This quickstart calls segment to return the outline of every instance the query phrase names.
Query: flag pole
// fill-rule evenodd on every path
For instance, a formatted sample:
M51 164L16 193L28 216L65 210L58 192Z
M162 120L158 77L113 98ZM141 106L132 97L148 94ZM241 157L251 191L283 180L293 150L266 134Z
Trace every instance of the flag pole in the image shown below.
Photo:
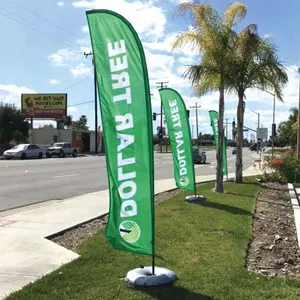
M194 189L195 197L197 197L196 184L196 178L195 169L195 165L194 167Z
M155 273L155 200L153 195L153 199L152 204L153 205L152 210L152 274L154 277Z

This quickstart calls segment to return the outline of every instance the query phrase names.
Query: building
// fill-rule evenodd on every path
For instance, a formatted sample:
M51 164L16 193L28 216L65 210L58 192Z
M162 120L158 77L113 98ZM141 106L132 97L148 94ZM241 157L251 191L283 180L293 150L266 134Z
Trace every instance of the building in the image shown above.
M43 145L50 145L57 142L66 142L70 143L73 147L78 149L78 152L95 152L95 131L88 131L73 129L67 129L45 128L39 128L37 129L33 129L29 137L29 141L34 144ZM102 133L99 129L98 134L98 153L104 153L103 140Z

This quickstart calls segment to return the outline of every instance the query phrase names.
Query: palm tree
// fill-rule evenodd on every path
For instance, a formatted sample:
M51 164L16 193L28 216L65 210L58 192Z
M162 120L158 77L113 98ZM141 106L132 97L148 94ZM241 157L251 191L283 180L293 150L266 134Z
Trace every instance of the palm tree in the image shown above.
M199 57L202 56L201 61L198 65L189 66L183 76L187 78L191 81L192 86L200 95L216 89L219 91L219 112L218 129L217 164L216 184L215 191L221 193L223 192L223 157L222 152L224 132L223 120L224 114L224 95L226 80L226 73L231 63L232 45L236 35L232 28L243 19L246 13L246 8L244 4L239 3L235 3L229 6L221 17L216 10L209 4L191 3L182 3L179 8L179 12L183 13L188 13L192 19L193 23L193 27L177 37L173 44L172 48L174 49L189 45L191 49L199 53Z
M244 137L243 136L244 114L245 104L244 99L246 90L250 88L256 88L264 90L272 89L279 100L283 102L282 95L282 91L283 85L287 83L288 77L284 67L280 61L276 53L276 49L270 38L261 38L257 32L257 25L251 24L238 34L234 43L234 50L233 54L234 58L232 62L230 71L228 73L226 91L235 93L238 97L237 116L237 143L236 166L236 170L235 183L243 183L243 174L242 176L243 167L242 154Z

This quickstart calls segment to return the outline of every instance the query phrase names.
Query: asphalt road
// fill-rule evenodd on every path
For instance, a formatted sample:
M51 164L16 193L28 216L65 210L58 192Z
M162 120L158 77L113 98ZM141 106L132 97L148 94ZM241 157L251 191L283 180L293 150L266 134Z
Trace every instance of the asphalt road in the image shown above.
M72 197L102 190L108 188L106 170L105 157L101 156L87 156L89 157L67 158L38 159L32 160L0 160L0 211L6 210L35 203L51 200L61 200ZM155 179L162 179L173 178L173 164L171 154L166 154L155 154ZM216 162L215 155L215 151L207 151L207 164L203 165L196 165L196 175L208 175L215 174ZM253 162L255 154L244 148L244 169L250 166ZM234 172L235 168L235 155L231 154L230 148L228 151L228 168L229 173Z

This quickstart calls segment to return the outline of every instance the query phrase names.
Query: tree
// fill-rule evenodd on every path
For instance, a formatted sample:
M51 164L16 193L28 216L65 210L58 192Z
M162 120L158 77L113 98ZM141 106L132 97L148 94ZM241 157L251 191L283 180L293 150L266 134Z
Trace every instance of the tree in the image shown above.
M78 121L74 121L72 122L72 126L76 128L76 129L85 130L89 130L89 126L88 128L87 123L88 122L87 117L84 115L82 115L79 119Z
M156 134L159 139L160 139L164 138L162 137L166 135L166 129L167 128L158 126L157 129L157 134Z
M43 124L45 125L40 125L39 128L45 128L43 129L47 128L46 129L50 128L54 128L54 125L52 124Z
M282 144L290 144L291 146L295 146L297 142L297 123L298 109L296 108L291 108L290 111L291 113L287 121L284 121L279 124L278 129L278 135L279 143Z
M63 118L64 126L67 126L65 127L70 128L72 126L73 122L72 119L74 118L70 115L65 116Z
M233 49L233 40L236 35L233 29L244 17L246 13L246 9L245 5L238 3L231 4L221 17L216 10L209 4L195 3L181 3L179 11L183 13L188 12L193 22L193 27L180 35L173 44L173 49L180 48L188 44L192 50L197 52L202 55L200 64L189 66L183 76L190 80L193 88L200 95L204 94L215 89L219 91L219 110L218 131L217 160L216 185L215 192L223 193L223 154L222 152L224 132L223 120L224 118L224 96L227 72L230 66Z
M199 134L199 139L202 140L214 140L214 136L211 134L210 134L204 133L206 134L202 134L200 139L200 135Z
M22 114L20 110L13 105L4 104L0 104L0 144L9 144L10 140L14 140L18 143L27 141L28 135L29 125L25 118Z
M244 123L245 97L246 90L250 88L256 88L264 90L272 89L275 93L278 99L282 102L282 91L283 85L287 83L288 77L284 67L280 61L276 53L276 49L270 38L262 38L257 34L257 25L251 24L238 34L234 42L233 60L226 81L226 90L230 93L234 93L238 96L237 117L237 142L236 165L235 183L243 183L243 166L242 153L244 141L243 130Z

